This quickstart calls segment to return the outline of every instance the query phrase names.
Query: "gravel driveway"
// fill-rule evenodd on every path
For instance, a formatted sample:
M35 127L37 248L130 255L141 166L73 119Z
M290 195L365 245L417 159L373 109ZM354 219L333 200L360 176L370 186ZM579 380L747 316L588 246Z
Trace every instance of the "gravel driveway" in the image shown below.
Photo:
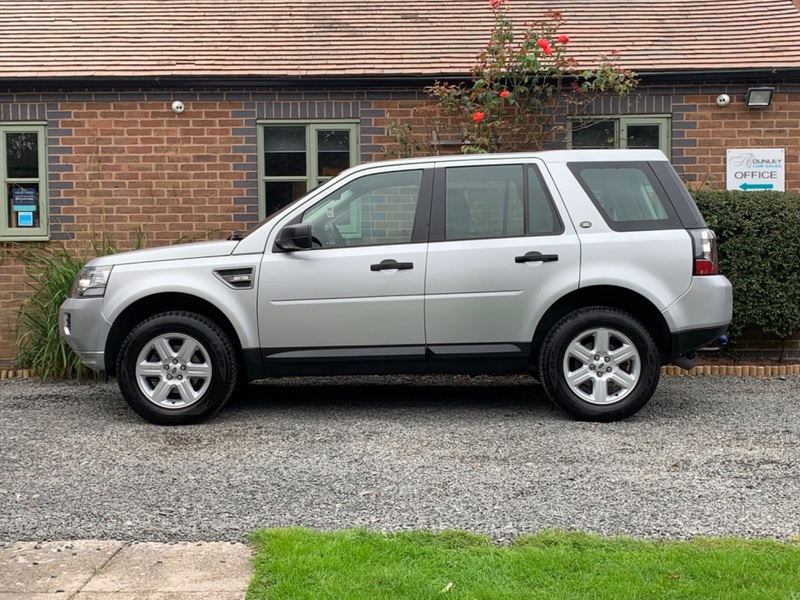
M728 535L785 538L800 535L800 376L768 379L723 377L664 378L648 408L626 422L610 424L580 423L569 420L546 400L541 387L526 378L356 378L258 383L206 425L169 429L146 424L126 407L114 383L90 384L0 380L0 541L88 538L153 541L242 540L255 527L301 525L324 529L358 526L381 530L463 528L486 533L498 540L551 527L642 537L673 538Z

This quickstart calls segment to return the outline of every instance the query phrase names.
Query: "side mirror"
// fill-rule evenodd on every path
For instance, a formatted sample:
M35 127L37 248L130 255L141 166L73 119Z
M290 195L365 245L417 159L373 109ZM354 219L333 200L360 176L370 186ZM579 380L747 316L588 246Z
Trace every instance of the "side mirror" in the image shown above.
M294 251L312 248L312 238L311 225L308 223L298 223L285 226L279 233L275 244L280 250L287 251Z

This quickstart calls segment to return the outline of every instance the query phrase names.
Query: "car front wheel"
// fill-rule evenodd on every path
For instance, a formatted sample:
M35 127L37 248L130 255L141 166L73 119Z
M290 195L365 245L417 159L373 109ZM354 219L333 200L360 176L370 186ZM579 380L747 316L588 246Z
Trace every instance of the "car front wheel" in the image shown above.
M555 403L578 419L597 421L614 421L626 418L640 410L654 394L660 375L660 359L655 343L646 328L631 315L617 309L602 307L591 307L575 311L562 318L547 334L540 355L539 373L541 381L548 395Z
M230 396L236 384L237 376L236 355L226 333L214 323L203 316L189 312L175 311L162 313L146 319L132 330L122 345L118 360L117 373L120 389L126 401L133 410L150 422L165 425L179 425L195 423L205 420L221 409Z

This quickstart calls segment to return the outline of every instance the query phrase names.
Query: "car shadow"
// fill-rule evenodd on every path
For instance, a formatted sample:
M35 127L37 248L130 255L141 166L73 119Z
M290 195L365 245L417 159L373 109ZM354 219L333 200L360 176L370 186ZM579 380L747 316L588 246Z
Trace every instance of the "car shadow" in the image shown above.
M385 409L434 409L452 406L476 410L497 409L535 410L550 413L559 413L549 400L540 384L528 377L442 377L366 376L339 378L315 378L312 384L301 378L259 380L237 390L227 404L225 412L236 411L272 411L278 409L334 408L338 410Z

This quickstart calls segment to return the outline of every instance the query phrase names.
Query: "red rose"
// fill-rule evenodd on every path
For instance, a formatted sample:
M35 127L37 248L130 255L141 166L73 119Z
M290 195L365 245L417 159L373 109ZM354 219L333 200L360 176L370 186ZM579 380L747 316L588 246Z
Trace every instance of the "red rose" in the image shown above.
M508 90L503 90L499 95L500 97L505 99L506 98L510 95L509 94Z
M495 9L504 1L502 0L489 0L490 7L493 9Z
M552 49L550 43L547 39L542 38L537 41L537 43L542 50L545 55L549 55L552 53Z
M479 123L485 116L484 112L476 111L472 116L473 120L475 123Z
M557 40L557 43L565 45L569 43L570 39L569 36L561 34Z

